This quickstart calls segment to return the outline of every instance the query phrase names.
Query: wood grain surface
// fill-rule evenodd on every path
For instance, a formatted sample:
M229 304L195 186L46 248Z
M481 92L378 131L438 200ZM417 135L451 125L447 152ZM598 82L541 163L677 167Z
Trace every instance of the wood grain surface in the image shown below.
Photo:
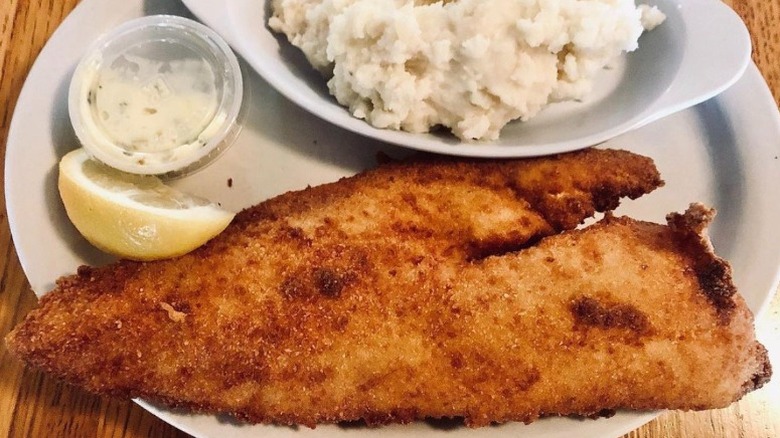
M133 403L92 396L24 367L9 356L4 344L0 341L0 436L21 437L184 437L188 436L154 417ZM25 79L37 55L58 25L77 4L79 0L0 0L0 148L0 155L4 160L7 135L15 104ZM780 437L780 378L776 377L773 382L726 409L700 412L668 412L626 436L634 438L684 437L732 437L761 438ZM752 34L754 49L753 58L768 82L776 101L780 103L780 0L733 0L727 2L743 17ZM0 273L0 339L35 306L37 301L27 282L14 249L6 217L4 192L0 192ZM780 297L776 294L770 308L757 321L758 336L768 347L774 364L780 364ZM4 182L4 168L0 173Z

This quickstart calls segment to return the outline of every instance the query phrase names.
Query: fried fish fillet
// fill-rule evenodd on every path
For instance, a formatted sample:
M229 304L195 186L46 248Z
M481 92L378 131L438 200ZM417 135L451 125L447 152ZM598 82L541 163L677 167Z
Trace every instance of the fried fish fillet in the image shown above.
M725 406L770 378L766 352L753 336L752 316L731 283L728 265L713 255L701 233L711 214L700 206L670 219L670 227L610 217L584 230L570 230L595 211L615 208L621 196L636 197L662 184L651 160L625 152L589 150L556 157L513 161L429 161L394 163L335 183L280 196L242 212L224 233L194 252L176 259L144 263L123 261L101 268L82 267L42 298L39 306L5 339L11 351L26 362L96 393L127 397L140 397L201 412L226 413L247 421L305 425L362 419L370 423L406 422L429 417L463 417L471 427L506 421L530 421L548 414L589 414L606 409L702 409Z

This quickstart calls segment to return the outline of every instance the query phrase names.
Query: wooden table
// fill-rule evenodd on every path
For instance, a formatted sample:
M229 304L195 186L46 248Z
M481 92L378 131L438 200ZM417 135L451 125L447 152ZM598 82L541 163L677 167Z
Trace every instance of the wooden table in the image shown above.
M170 437L187 435L164 423L131 402L122 402L93 396L22 367L20 363L10 358L4 344L0 345L0 436L62 437ZM0 0L0 141L3 159L8 131L16 100L34 60L52 33L64 18L77 4L79 0ZM780 375L773 382L726 409L693 413L667 412L654 421L627 435L634 438L667 437L780 437ZM776 101L780 102L780 0L733 0L728 2L745 20L753 35L754 59L769 83ZM0 193L3 208L0 212L0 261L0 337L2 337L34 307L37 301L26 280L13 246L5 213L5 197ZM758 335L768 347L775 365L780 364L780 295L776 294L770 308L757 322Z

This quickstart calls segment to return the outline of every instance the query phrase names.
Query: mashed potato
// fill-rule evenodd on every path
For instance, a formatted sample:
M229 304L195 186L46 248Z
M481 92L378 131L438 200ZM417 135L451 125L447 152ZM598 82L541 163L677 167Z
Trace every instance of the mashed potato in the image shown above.
M365 119L376 127L425 133L439 124L448 127L461 139L495 140L504 125L515 119L527 120L535 115L548 103L583 98L591 89L598 72L625 51L635 51L640 33L661 23L666 17L654 7L636 6L633 0L449 0L434 2L425 0L273 0L273 15L269 23L271 28L286 35L291 42L302 50L312 65L329 77L328 87L339 103L348 107L354 116Z

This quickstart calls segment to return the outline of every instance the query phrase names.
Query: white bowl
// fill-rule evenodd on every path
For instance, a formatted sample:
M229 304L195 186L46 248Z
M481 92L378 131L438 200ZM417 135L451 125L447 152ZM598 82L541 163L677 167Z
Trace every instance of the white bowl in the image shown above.
M223 36L261 76L286 97L315 115L341 127L372 138L420 150L461 156L504 157L534 156L575 150L603 142L665 116L707 100L725 90L739 79L750 61L751 44L747 29L737 14L719 0L649 0L643 3L658 6L668 17L664 23L641 37L639 49L623 58L614 69L604 71L596 88L586 101L552 104L529 122L512 122L504 128L498 141L487 143L465 143L450 135L416 134L375 128L363 120L355 118L328 94L325 81L307 62L300 51L287 42L286 38L272 32L267 26L271 3L254 0L235 0L217 3L207 0L183 0L196 16Z

